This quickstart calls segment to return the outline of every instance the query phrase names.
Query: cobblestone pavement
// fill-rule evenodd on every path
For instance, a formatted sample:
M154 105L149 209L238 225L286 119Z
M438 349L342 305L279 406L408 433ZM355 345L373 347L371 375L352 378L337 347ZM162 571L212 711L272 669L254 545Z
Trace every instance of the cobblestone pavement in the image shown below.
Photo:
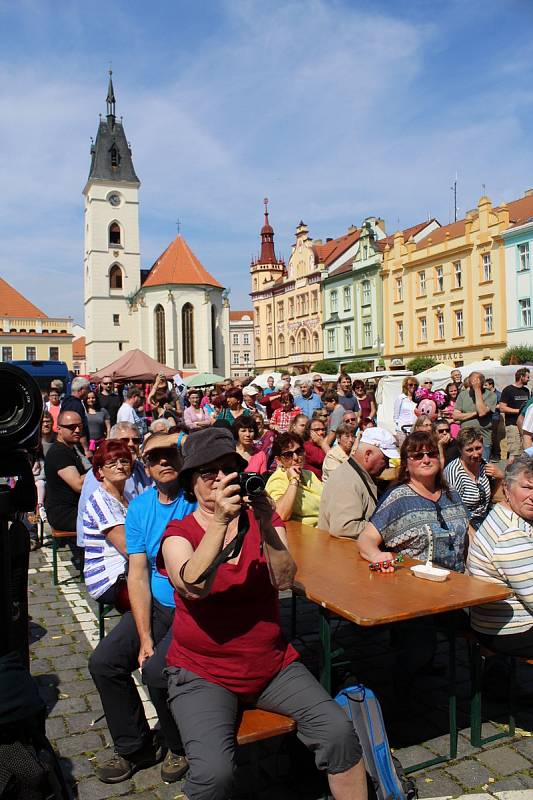
M48 708L47 733L61 757L61 763L75 799L84 800L131 797L137 800L181 798L180 784L166 785L161 780L159 766L139 772L133 779L110 787L96 780L93 766L111 756L112 747L98 696L87 669L89 654L99 640L94 603L89 600L83 584L76 581L67 546L60 550L59 587L52 586L52 551L47 539L43 548L31 554L29 595L30 611L31 670ZM470 800L533 800L533 714L533 668L520 664L517 693L517 734L512 740L507 737L475 750L469 743L468 717L469 681L465 649L458 646L458 684L460 733L458 759L415 773L420 798L457 798L467 794ZM395 697L391 684L394 666L387 630L360 629L340 622L334 636L346 652L345 663L334 671L336 687L351 682L349 675L355 675L374 689L382 701L392 746L405 767L448 752L446 674L420 675L409 696ZM247 747L240 752L236 797L271 798L278 800L313 800L324 795L324 787L310 757L293 737L261 744L260 784L253 791ZM299 600L296 643L307 666L316 671L318 664L318 618L315 606ZM498 700L498 686L506 683L496 680L496 691L488 691L489 702L485 712L484 736L504 730L505 703ZM434 673L445 672L447 649L443 641L439 646ZM282 598L282 617L288 628L290 616L290 600ZM140 687L150 721L155 716L144 689ZM108 630L114 620L106 621Z

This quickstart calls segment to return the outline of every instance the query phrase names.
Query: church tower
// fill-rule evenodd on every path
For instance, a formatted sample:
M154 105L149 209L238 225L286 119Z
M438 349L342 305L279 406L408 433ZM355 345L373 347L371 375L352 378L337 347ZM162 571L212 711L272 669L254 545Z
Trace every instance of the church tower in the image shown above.
M264 211L264 224L261 230L261 251L259 257L251 262L250 269L252 277L252 294L270 284L283 276L285 269L285 264L283 260L276 257L274 246L274 231L269 222L268 201L268 197L263 200L265 208Z
M107 111L105 119L101 117L95 142L91 145L91 162L88 180L83 190L85 201L84 226L84 290L87 370L92 372L105 366L136 345L131 312L131 298L140 286L139 199L140 182L135 172L130 148L121 119L116 118L114 89L110 70L107 98Z

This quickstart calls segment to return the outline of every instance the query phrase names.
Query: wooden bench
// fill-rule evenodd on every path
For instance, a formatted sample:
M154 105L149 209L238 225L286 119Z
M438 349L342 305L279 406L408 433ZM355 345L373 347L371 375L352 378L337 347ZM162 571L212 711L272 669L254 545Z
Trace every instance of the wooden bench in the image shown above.
M255 745L259 742L287 734L296 730L296 723L292 717L259 709L248 709L243 712L236 736L238 746L251 745L250 756L252 775L252 786L249 794L250 800L254 800L260 795L260 785L259 754L258 749Z
M55 529L51 526L52 547L53 569L53 585L58 585L58 576L57 553L60 540L67 539L76 539L76 531L64 531Z

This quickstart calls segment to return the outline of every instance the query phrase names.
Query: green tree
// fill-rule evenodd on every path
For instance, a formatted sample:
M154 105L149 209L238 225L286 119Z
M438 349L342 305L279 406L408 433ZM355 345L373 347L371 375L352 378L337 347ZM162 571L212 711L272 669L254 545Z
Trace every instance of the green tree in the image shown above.
M372 365L367 361L359 359L360 360L355 360L343 365L342 369L345 372L352 373L369 372L373 371Z
M533 364L533 347L525 344L518 345L512 346L506 349L501 358L501 365L524 364Z
M434 366L438 363L437 359L432 356L418 356L408 361L406 365L407 369L411 370L415 375L428 369Z
M320 360L315 363L313 367L313 371L326 374L335 375L339 372L338 366L335 362L327 360Z

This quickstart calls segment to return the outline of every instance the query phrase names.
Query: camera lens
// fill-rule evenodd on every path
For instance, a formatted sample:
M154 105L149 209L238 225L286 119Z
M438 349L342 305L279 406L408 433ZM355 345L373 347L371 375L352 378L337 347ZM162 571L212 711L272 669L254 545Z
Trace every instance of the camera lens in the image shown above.
M2 387L2 392L0 396L0 449L5 450L15 448L35 447L38 442L40 420L43 412L43 402L40 390L33 377L17 366L6 363L0 363L0 380Z
M261 476L257 475L252 475L246 479L245 487L247 496L256 496L264 491L265 483Z

